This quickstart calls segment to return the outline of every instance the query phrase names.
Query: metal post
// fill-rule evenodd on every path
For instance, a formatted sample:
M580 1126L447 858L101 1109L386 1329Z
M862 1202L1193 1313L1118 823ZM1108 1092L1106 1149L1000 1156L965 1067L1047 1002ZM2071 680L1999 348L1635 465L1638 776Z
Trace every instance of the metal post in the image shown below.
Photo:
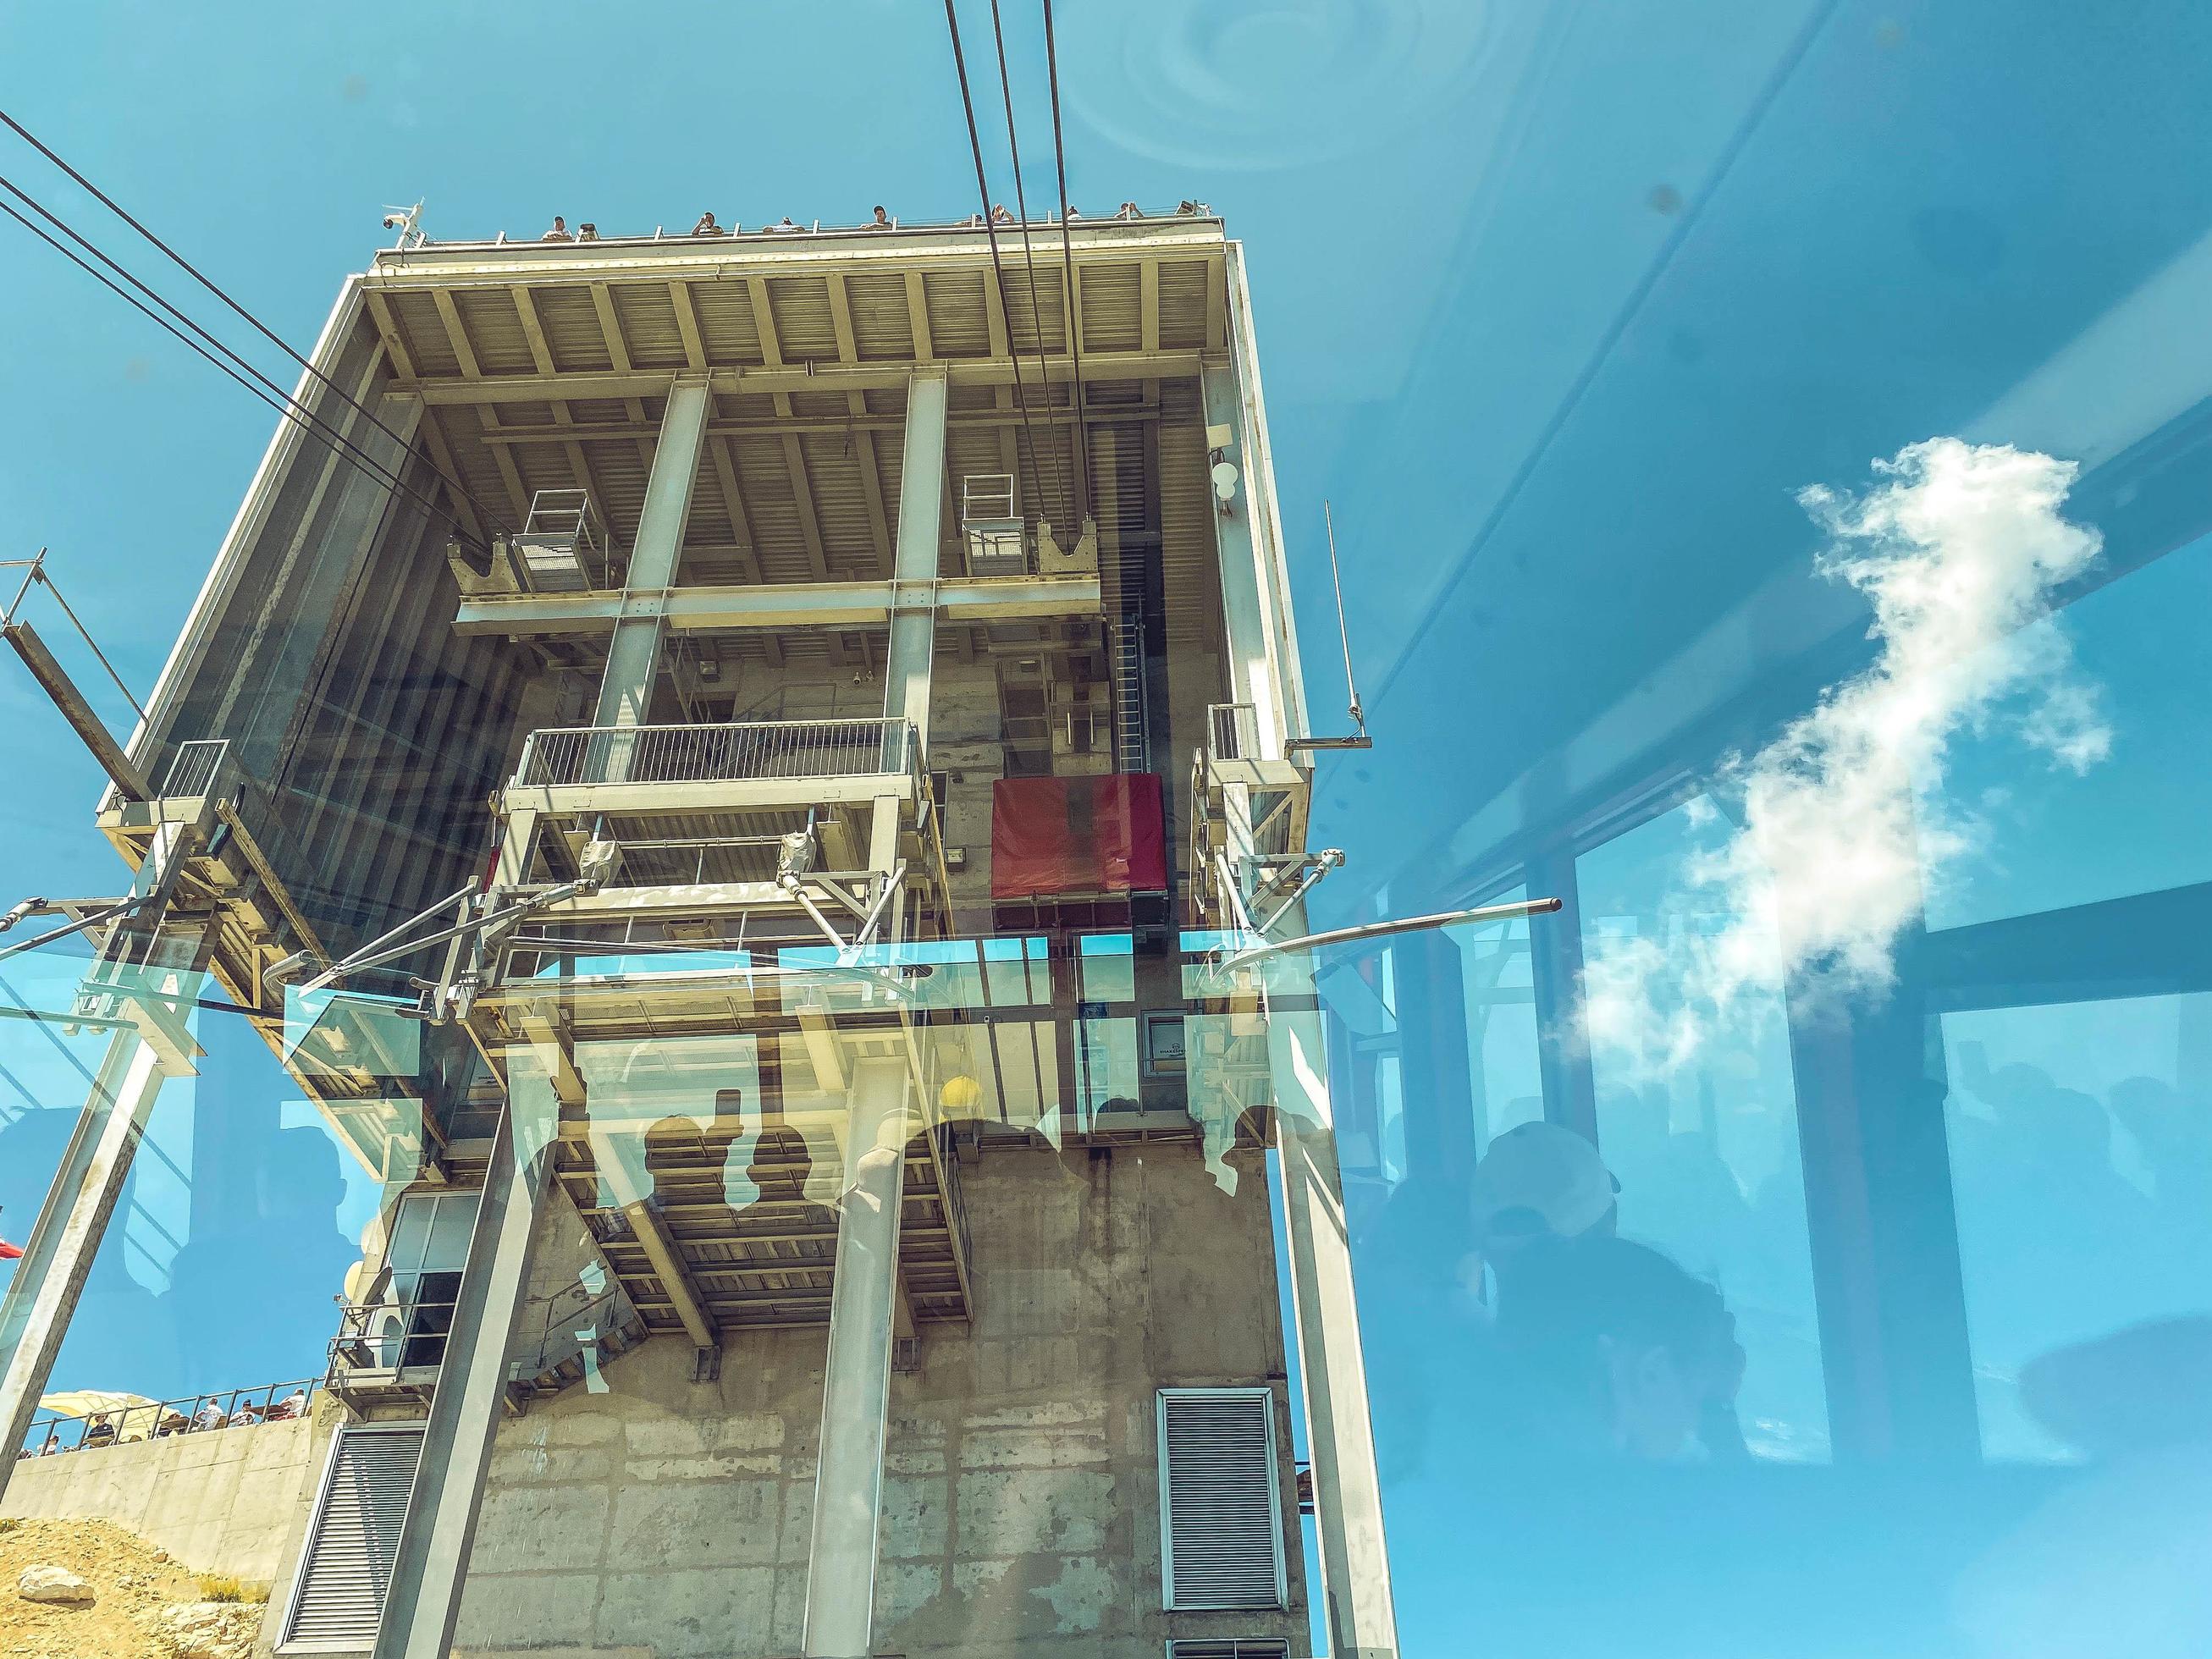
M598 727L647 724L665 623L662 596L674 585L688 513L711 404L709 383L703 378L677 380L669 393L624 585L625 592L649 596L634 610L628 603L610 641L607 663L593 722ZM623 767L610 766L610 777L622 775Z
M494 1436L504 1413L508 1353L527 1287L538 1214L550 1184L558 1115L558 1058L532 1046L507 1049L507 1102L487 1172L385 1602L373 1659L445 1659L458 1614Z
M1538 1028L1540 1073L1547 1119L1575 1130L1595 1145L1598 1131L1594 1070L1581 1007L1583 974L1583 923L1575 858L1571 847L1553 848L1529 860L1524 871L1528 892L1559 897L1562 906L1549 926L1531 928L1533 1002Z
M905 1149L912 1130L907 1066L902 1060L868 1060L856 1066L850 1093L848 1144L851 1173L842 1197L836 1260L803 1643L805 1659L865 1659L871 1650L878 1522L895 1316Z
M155 1048L133 1031L121 1029L112 1035L59 1170L0 1308L0 1419L9 1447L21 1445L130 1170L133 1156L161 1085L170 1074ZM0 1493L15 1467L14 1453L0 1449Z
M906 1145L913 1132L905 1060L867 1059L854 1066L849 1091L848 1163L837 1241L805 1621L804 1650L808 1659L861 1659L870 1652L888 1393L898 1304L898 1255ZM919 746L927 734L935 625L933 605L908 604L900 590L937 579L947 400L945 375L940 371L915 376L909 382L890 642L886 658L885 718L911 721ZM889 796L873 802L869 866L889 880L897 863L902 801ZM895 895L881 937L899 939L904 928L903 896Z
M936 622L934 604L914 604L914 589L929 587L938 579L943 493L937 484L944 471L947 407L947 377L943 370L913 376L908 384L890 633L886 654L885 719L909 720L918 744L925 745L928 732L932 657Z

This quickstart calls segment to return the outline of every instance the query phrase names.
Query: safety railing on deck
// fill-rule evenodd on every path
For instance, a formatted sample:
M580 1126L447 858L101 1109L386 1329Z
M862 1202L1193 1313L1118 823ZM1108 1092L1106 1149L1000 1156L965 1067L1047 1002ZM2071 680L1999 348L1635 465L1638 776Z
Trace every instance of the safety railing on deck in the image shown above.
M354 1370L394 1370L442 1364L455 1304L451 1302L396 1300L341 1304L340 1332L331 1340L328 1385L336 1387Z
M299 1379L220 1392L124 1405L105 1411L59 1413L41 1410L35 1416L17 1455L21 1459L257 1425L263 1422L291 1420L305 1415L314 1394L323 1386L322 1379Z
M913 727L903 719L848 719L823 720L548 728L533 732L526 741L515 781L520 786L741 781L909 772L914 767Z

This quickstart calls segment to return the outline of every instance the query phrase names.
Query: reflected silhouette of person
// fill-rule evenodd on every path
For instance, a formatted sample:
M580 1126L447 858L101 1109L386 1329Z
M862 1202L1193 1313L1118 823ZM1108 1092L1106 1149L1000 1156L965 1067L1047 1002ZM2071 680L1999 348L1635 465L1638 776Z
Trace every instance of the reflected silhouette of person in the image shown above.
M264 1132L225 1156L252 1159L251 1179L233 1188L246 1201L216 1213L175 1255L165 1301L186 1350L186 1369L193 1388L204 1392L306 1375L320 1369L333 1297L340 1294L360 1250L338 1224L345 1191L338 1148L320 1127L309 1126Z
M1542 1239L1522 1249L1501 1285L1495 1332L1498 1364L1474 1385L1495 1443L1529 1458L1619 1458L1657 1462L1742 1455L1741 1436L1734 1431L1733 1402L1742 1379L1744 1355L1719 1291L1656 1249L1611 1234L1593 1231L1577 1237Z

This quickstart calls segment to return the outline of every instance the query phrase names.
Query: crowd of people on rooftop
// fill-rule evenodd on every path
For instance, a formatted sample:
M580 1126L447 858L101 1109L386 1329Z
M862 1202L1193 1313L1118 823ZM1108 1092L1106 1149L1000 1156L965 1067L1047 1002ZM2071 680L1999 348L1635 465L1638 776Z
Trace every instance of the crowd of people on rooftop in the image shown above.
M564 216L556 214L539 240L545 242L589 242L599 240L599 229L593 222L581 222L571 229ZM954 222L957 228L978 228L1024 223L1002 204L993 204L988 218L980 212ZM724 224L711 210L702 213L688 234L693 237L731 236L745 233L736 220ZM775 222L758 227L754 234L796 234L819 232L820 223L800 224L787 215ZM901 228L884 206L878 204L858 228L868 230L889 230ZM1123 201L1111 218L1117 222L1132 222L1147 216L1134 201ZM1209 215L1212 210L1201 202L1188 199L1180 202L1173 216L1189 217ZM1072 205L1066 209L1065 217L1070 223L1084 219L1081 211ZM1048 215L1042 222L1052 222Z
M306 1414L308 1404L307 1387L301 1383L280 1398L272 1394L264 1402L232 1396L208 1395L190 1413L176 1409L179 1402L126 1407L119 1410L90 1413L75 1444L63 1443L63 1421L49 1424L45 1439L37 1448L19 1449L17 1461L63 1455L76 1449L94 1449L147 1439L297 1419ZM153 1414L150 1429L143 1425L149 1413ZM228 1411L223 1403L226 1397L234 1402Z

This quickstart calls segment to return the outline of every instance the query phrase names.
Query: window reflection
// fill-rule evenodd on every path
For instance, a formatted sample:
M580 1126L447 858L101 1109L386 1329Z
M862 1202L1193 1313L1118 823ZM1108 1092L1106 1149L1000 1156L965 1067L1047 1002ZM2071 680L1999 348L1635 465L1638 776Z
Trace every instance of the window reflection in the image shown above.
M1993 1458L2050 1459L2081 1454L2022 1401L2021 1375L2039 1357L2141 1322L2207 1310L2212 1279L2212 995L2200 994L1945 1014L1942 1033L1954 1086L1946 1109L1984 1454Z

